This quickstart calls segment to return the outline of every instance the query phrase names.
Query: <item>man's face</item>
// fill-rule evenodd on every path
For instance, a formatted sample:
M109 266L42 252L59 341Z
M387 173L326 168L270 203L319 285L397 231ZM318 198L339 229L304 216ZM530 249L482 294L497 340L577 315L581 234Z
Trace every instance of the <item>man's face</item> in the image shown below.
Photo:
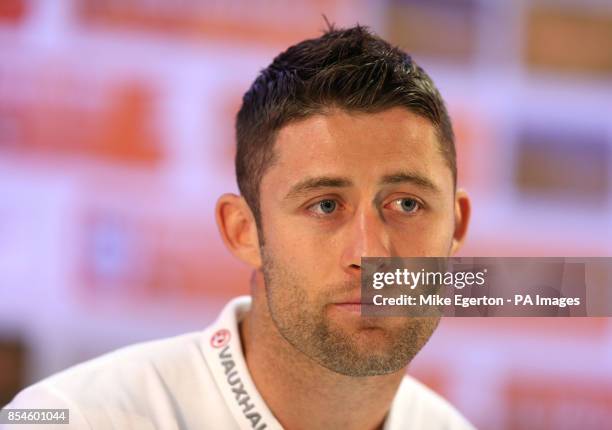
M385 317L361 317L359 305L349 305L360 299L360 258L367 256L449 256L453 237L455 202L452 173L440 151L434 128L429 121L402 108L394 108L378 113L350 113L337 109L326 115L316 115L288 125L279 131L275 144L276 160L263 177L260 190L262 253L267 300L272 318L282 336L297 349L327 368L342 374L354 376L378 375L398 371L406 365L429 339L439 320L432 318Z

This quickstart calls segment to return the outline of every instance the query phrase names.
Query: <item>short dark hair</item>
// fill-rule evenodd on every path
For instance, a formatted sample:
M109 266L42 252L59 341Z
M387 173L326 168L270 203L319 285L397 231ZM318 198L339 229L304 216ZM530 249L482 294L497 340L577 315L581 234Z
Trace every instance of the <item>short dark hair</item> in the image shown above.
M396 107L403 107L431 121L435 128L441 151L447 162L456 184L456 156L452 126L443 99L431 79L420 66L416 64L408 54L369 31L367 27L359 25L346 29L337 29L330 25L327 31L319 38L306 40L292 46L277 56L269 66L261 71L245 95L236 120L236 132L237 148L235 164L238 187L251 209L258 224L260 220L259 187L266 170L274 161L274 143L277 131L290 122L327 111L334 106L349 111L373 113Z

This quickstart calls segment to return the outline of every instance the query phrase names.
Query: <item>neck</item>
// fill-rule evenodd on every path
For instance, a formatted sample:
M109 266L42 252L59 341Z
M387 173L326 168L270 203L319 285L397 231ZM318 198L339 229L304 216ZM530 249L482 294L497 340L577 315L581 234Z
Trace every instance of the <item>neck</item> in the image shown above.
M269 408L284 428L295 430L310 428L377 429L382 428L392 401L404 375L403 370L388 375L361 377L351 377L334 372L322 366L296 349L281 336L271 318L263 288L254 287L253 292L253 300L251 309L240 324L240 330L247 366L255 384Z

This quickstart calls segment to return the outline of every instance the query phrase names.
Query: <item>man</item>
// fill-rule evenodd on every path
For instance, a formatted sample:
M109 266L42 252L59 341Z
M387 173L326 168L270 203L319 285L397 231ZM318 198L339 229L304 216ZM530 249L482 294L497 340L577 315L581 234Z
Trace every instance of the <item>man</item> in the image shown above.
M466 236L470 204L464 192L456 189L456 165L453 133L443 100L429 77L406 54L359 26L344 30L331 29L320 38L304 41L283 52L260 74L246 94L236 122L237 139L236 172L241 195L224 194L217 203L216 218L223 240L232 253L253 268L251 297L239 297L228 304L215 324L200 333L133 346L62 372L23 391L9 407L68 408L73 428L108 428L381 429L461 429L472 428L447 402L404 373L407 366L436 329L438 318L378 318L361 316L360 293L361 258L367 256L447 256L457 251Z

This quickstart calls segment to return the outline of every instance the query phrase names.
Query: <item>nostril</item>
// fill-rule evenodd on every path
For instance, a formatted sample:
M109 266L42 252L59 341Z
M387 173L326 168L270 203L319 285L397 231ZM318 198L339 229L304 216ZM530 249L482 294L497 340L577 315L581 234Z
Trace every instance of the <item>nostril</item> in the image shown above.
M356 269L359 270L361 268L360 265L354 264L350 264L350 266L348 266L352 269Z

